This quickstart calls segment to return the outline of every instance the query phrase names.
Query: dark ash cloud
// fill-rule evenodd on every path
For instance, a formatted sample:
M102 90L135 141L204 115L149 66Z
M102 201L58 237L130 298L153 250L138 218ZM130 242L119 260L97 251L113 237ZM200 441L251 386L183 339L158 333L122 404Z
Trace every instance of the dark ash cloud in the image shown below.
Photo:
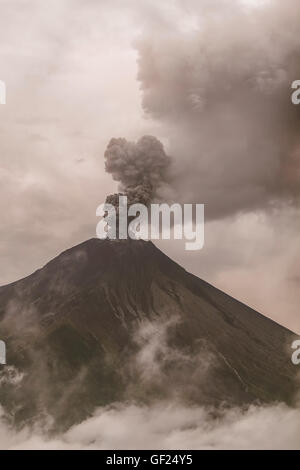
M105 170L112 175L113 179L120 183L119 188L122 194L127 195L130 204L141 203L147 206L158 196L159 189L167 183L171 161L170 157L166 155L163 145L158 139L152 136L144 136L135 143L127 141L125 138L115 138L111 139L105 152ZM117 195L112 195L107 198L107 202L114 202Z
M152 17L150 25L137 45L139 56L139 79L143 95L143 106L146 113L161 124L163 133L169 138L170 152L176 159L175 171L173 177L174 198L186 202L206 203L209 218L219 218L242 211L270 208L282 201L288 204L297 204L299 196L300 168L300 108L291 103L291 83L300 76L300 38L299 34L300 12L298 1L290 0L284 3L275 0L251 11L242 6L241 2L217 2L208 7L207 2L197 2L189 1L185 7L176 4L183 15L188 9L192 26L183 29L182 23L167 17L161 10L159 20Z

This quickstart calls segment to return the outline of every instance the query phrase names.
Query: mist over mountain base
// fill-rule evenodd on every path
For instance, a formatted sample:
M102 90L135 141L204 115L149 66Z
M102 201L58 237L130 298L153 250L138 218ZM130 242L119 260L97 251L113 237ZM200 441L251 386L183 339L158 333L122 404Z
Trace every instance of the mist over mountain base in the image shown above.
M239 408L233 408L213 418L214 410L201 407L189 407L175 402L161 402L147 406L140 406L133 404L115 404L111 406L97 409L93 416L70 428L67 432L54 435L47 434L44 427L37 424L34 429L25 427L18 432L1 422L0 427L0 449L67 450L78 450L153 449L161 450L165 449L200 450L226 449L299 450L300 420L300 410L290 408L283 404L268 406L251 406L247 409Z

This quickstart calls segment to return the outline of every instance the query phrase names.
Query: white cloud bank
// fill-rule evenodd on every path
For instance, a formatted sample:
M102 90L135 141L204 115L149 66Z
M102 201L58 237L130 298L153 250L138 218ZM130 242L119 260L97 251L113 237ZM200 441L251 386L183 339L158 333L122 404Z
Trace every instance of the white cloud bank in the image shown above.
M73 427L64 434L49 440L39 429L32 433L27 429L17 433L9 429L3 422L0 426L0 449L34 449L70 449L171 449L300 449L300 410L289 408L282 404L265 407L250 406L247 410L235 409L222 413L217 419L212 410L207 410L202 407L189 407L174 403L159 403L150 407L133 405L116 405L98 409L93 416L80 424Z

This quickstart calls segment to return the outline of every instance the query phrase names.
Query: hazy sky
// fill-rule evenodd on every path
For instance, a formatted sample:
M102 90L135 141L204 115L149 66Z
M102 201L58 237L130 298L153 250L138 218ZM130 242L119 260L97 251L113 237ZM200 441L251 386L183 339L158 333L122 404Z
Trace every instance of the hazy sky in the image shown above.
M159 246L187 269L288 327L300 333L299 298L299 235L300 223L298 203L300 172L300 153L299 149L300 109L290 103L290 82L300 78L300 1L171 0L164 2L153 0L101 0L53 0L49 4L36 0L0 0L0 50L1 60L0 77L7 85L7 105L0 105L0 173L1 195L0 257L1 261L0 284L6 284L31 273L61 251L96 234L96 207L118 187L104 170L104 151L112 136L135 140L147 133L159 138L174 161L173 185L170 198L179 202L205 203L207 218L205 248L197 253L184 251L184 242L160 242Z

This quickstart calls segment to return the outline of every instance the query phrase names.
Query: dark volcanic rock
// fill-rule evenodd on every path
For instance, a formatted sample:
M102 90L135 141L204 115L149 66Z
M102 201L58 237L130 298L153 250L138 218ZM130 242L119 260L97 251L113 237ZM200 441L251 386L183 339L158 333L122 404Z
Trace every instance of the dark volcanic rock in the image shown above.
M137 400L143 402L171 397L197 404L226 405L246 404L256 401L264 402L281 401L292 403L295 390L295 369L290 360L290 347L294 337L293 333L187 272L156 248L151 242L126 240L118 241L92 239L62 253L41 269L24 279L0 288L0 338L6 341L8 365L0 367L0 401L10 419L19 425L44 415L52 415L56 427L65 428L89 415L96 407L121 400Z

